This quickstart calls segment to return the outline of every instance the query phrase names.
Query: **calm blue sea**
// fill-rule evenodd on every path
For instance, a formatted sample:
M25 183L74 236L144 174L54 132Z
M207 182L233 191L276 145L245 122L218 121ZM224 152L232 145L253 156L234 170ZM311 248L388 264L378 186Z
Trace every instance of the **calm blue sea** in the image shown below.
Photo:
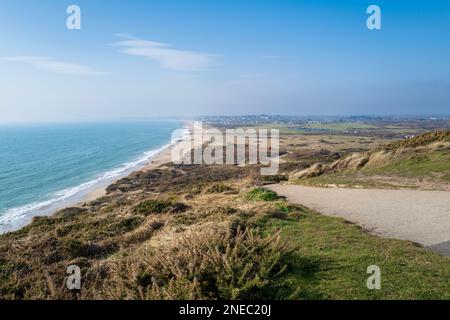
M72 204L82 199L88 192L105 185L146 163L150 157L171 143L172 132L183 127L182 121L163 120L135 121L102 123L18 125L0 125L0 232L9 231L30 221L33 216L47 214L52 210Z

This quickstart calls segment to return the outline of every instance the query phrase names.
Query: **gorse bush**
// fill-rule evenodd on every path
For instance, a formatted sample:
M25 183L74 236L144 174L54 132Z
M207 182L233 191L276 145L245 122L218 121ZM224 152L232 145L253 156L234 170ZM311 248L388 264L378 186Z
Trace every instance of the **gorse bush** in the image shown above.
M159 248L141 259L130 259L124 264L116 266L109 282L113 287L107 289L115 299L260 299L265 297L264 290L268 288L274 278L283 273L286 268L283 262L285 257L288 252L278 235L263 238L255 231L239 229L235 232L230 231L226 233L213 230L203 234L190 233L180 238L173 244L164 248Z
M277 193L273 191L267 189L261 188L256 188L247 193L246 198L249 200L253 200L268 201L275 201L279 199L279 197Z
M288 214L298 209L297 208L295 205L292 205L284 203L278 203L277 206L278 209L282 212L286 214Z
M134 208L134 212L138 214L148 215L153 214L159 214L171 212L177 213L187 210L187 206L181 203L174 202L167 200L163 200L153 199L151 200L147 200L141 203Z
M226 184L218 182L220 183L214 183L209 186L205 191L205 193L209 194L218 193L222 193L224 192L234 190Z
M270 184L279 183L283 181L287 181L288 180L288 176L284 175L273 175L269 176L261 176L261 181L267 184L270 183Z

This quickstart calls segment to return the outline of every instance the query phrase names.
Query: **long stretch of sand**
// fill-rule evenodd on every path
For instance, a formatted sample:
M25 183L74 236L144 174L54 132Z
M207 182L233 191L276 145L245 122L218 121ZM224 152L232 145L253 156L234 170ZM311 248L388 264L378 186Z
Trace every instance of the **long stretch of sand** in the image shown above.
M24 215L17 219L13 219L6 223L0 225L0 234L7 232L14 231L19 229L31 222L34 217L39 216L50 216L55 212L66 207L78 206L82 206L85 204L105 195L107 186L115 182L114 180L110 181L105 181L100 185L90 190L85 190L69 199L49 205L41 210L25 215ZM172 162L172 150L176 148L189 151L192 149L190 136L188 135L169 145L164 149L150 158L148 163L142 166L136 167L134 171L153 169L165 164ZM193 124L191 123L186 123L185 128L192 132ZM133 171L129 171L123 175L124 177ZM121 178L122 176L118 176L116 180Z
M190 150L191 144L190 137L184 137L184 139L181 139L173 143L166 148L161 151L153 156L144 166L139 168L134 171L139 171L155 169L165 164L172 162L172 150L175 148L180 148L183 144L185 150ZM106 187L100 187L88 193L82 202L89 202L94 200L105 195L106 193ZM186 123L185 128L191 131L192 129L192 123Z
M442 191L396 190L363 189L321 188L293 185L272 185L267 187L292 202L304 205L323 214L342 217L361 226L374 234L385 237L414 241L426 246L436 246L436 248L450 246L450 192Z
M169 146L163 150L152 157L149 162L143 167L141 167L137 170L145 170L154 169L160 166L171 162L171 154L172 150L175 146L174 144ZM105 195L106 193L106 187L100 187L88 193L86 197L83 200L83 202L89 202L94 200Z
M137 171L155 169L160 166L171 162L171 155L172 149L177 145L173 144L163 150L152 157L148 163L136 170ZM106 187L100 187L87 194L87 195L83 200L83 202L89 202L94 200L105 195L106 193ZM176 143L182 143L181 141Z

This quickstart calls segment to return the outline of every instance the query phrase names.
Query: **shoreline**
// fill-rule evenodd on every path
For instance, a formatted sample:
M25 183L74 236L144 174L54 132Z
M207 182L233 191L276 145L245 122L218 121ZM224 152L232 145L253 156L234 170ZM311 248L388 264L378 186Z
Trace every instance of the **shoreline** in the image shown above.
M171 158L172 150L177 146L185 142L187 134L186 135L168 145L150 158L149 157L148 162L131 171L125 175L117 178L110 182L106 185L95 189L86 194L82 201L78 203L78 206L94 201L99 198L106 195L106 189L109 185L114 183L126 176L135 172L155 169L172 161ZM187 124L182 128L188 130L189 135L192 129L192 124Z
M46 217L53 216L57 211L72 207L80 207L101 197L106 195L106 188L110 185L134 172L145 170L155 169L160 166L171 162L171 155L173 148L186 141L192 130L192 121L187 121L178 129L182 130L186 130L185 134L158 149L147 151L150 152L156 152L143 162L115 177L110 180L101 181L89 188L82 190L68 198L49 205L28 214L25 214L0 225L0 235L17 231L25 227L31 223L35 217Z

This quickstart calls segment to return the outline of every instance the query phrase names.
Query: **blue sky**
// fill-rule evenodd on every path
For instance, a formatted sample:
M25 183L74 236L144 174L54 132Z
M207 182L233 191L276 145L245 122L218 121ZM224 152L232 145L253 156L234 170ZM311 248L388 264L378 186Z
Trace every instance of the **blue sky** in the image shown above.
M369 114L450 114L450 2L445 0L423 1L364 1L360 0L332 1L196 0L109 1L91 0L2 0L0 7L0 121L68 121L140 117L236 114L318 114L322 115ZM380 6L382 14L382 30L368 30L366 26L366 8L373 3ZM82 30L66 29L66 7L76 3L81 9Z

